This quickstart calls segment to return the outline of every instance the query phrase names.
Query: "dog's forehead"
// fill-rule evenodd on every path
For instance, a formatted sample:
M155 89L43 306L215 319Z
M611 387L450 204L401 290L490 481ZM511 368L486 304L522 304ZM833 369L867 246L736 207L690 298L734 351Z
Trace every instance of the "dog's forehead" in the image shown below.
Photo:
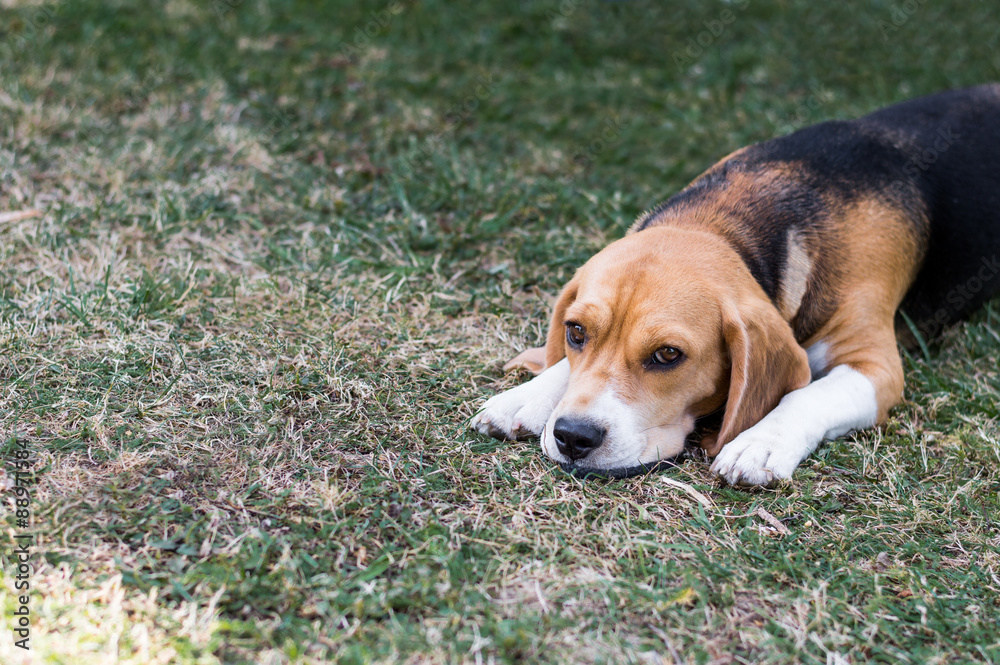
M638 232L631 233L607 246L592 257L581 269L582 275L617 289L633 279L653 283L665 281L690 285L703 282L706 276L718 274L720 268L726 265L729 259L724 256L726 245L717 238L704 232L672 227L655 227Z
M602 251L586 264L577 275L577 295L570 309L579 315L598 318L617 317L626 311L646 318L660 314L716 307L720 296L720 285L713 275L706 274L700 262L684 252L670 249L659 251L654 247L643 247L633 242L630 246L610 248L620 251Z
M660 328L674 324L682 325L693 317L701 319L710 314L720 311L717 295L708 290L677 285L672 288L665 288L659 284L651 284L647 289L639 278L629 283L630 290L609 288L609 284L598 282L581 285L576 300L566 309L565 321L585 322L602 327L612 327L637 328L641 327Z

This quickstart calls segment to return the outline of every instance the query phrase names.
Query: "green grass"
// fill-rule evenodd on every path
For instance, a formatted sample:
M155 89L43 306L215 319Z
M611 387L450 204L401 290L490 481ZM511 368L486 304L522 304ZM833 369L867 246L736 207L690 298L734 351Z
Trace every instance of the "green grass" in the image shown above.
M625 2L530 0L514 3L325 3L225 0L134 3L81 0L67 3L5 2L0 9L0 213L36 209L38 216L0 222L0 420L5 554L17 532L11 488L15 447L28 445L33 472L32 662L55 663L807 662L1000 662L1000 369L1000 303L949 331L939 348L907 358L907 396L885 427L826 444L778 491L743 492L715 485L704 459L640 479L583 482L558 471L533 443L501 443L468 432L467 421L486 397L525 378L501 375L499 363L542 338L550 299L578 265L625 230L633 218L735 148L821 120L850 117L917 94L1000 79L1000 12L991 3ZM12 643L13 566L4 564L0 661L30 662ZM675 60L704 30L709 44L678 67ZM366 45L354 40L383 9ZM782 520L784 535L760 511Z

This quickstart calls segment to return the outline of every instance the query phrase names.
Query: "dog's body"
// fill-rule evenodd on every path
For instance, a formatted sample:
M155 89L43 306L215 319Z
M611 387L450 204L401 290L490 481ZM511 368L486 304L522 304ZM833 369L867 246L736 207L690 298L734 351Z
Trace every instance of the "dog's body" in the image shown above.
M481 432L508 438L540 433L545 454L575 470L624 475L680 454L696 420L725 408L719 433L703 437L702 444L716 459L712 469L730 483L758 485L787 477L822 440L879 423L902 397L903 371L895 340L900 308L926 337L978 307L1000 288L1000 85L988 85L904 102L854 121L824 123L732 153L672 198L641 216L627 235L587 261L559 296L544 349L529 350L511 362L541 373L536 379L490 399L472 423Z

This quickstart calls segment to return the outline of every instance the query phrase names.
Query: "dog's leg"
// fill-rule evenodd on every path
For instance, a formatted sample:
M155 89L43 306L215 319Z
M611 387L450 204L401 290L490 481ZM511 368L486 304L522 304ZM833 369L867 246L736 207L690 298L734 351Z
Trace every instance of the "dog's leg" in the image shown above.
M873 346L858 348L857 343L841 345L851 350L838 354L832 362L834 366L828 374L804 387L787 394L776 407L759 422L736 437L720 451L710 470L733 485L773 485L777 480L790 478L799 464L824 440L837 438L851 431L872 426L884 420L890 408L901 400L903 385L903 370L891 331L874 340L869 336L867 342Z
M569 362L565 358L531 380L512 389L499 394L487 400L482 409L471 421L472 428L482 433L501 439L522 439L534 435L540 435L550 415L566 391L569 378Z
M824 377L786 395L777 406L758 423L743 432L722 448L710 470L734 485L771 485L779 479L789 478L797 467L823 440L839 437L854 429L869 427L876 423L877 409L875 387L868 377L846 365L836 367Z

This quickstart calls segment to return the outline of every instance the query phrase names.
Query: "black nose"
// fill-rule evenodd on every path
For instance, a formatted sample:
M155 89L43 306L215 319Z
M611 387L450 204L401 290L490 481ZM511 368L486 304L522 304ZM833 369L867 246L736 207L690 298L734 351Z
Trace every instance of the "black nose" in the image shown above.
M564 417L559 417L555 423L553 432L556 440L558 451L573 461L587 457L592 451L600 446L605 435L605 430L581 420Z

